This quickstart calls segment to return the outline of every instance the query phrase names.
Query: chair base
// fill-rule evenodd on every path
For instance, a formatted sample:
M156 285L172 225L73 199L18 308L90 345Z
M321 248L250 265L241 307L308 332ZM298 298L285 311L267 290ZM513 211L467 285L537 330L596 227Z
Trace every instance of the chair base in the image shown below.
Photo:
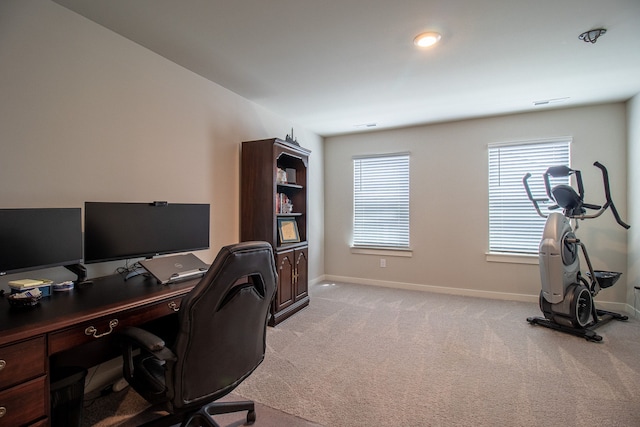
M253 401L240 401L218 402L216 401L191 411L185 412L172 413L163 417L145 423L140 427L171 427L179 424L182 427L220 427L213 418L214 415L226 414L229 413L247 411L246 425L250 425L254 423L256 419L255 405Z

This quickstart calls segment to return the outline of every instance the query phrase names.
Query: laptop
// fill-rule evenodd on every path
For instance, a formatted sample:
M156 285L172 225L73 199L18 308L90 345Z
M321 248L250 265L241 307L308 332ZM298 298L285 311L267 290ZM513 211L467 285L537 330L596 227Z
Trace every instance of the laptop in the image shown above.
M207 272L209 265L205 263L192 253L185 254L173 255L143 260L139 262L143 268L156 278L159 283L164 284L168 284L184 280L202 277Z

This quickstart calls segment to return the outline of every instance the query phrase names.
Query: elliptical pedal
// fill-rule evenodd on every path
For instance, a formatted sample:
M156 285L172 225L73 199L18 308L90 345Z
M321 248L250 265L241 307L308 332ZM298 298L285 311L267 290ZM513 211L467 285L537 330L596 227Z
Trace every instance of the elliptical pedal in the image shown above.
M628 316L613 312L598 309L597 314L599 318L599 323L605 322L609 320L615 320L624 321L628 320ZM612 317L611 318L606 320L604 319L608 316Z

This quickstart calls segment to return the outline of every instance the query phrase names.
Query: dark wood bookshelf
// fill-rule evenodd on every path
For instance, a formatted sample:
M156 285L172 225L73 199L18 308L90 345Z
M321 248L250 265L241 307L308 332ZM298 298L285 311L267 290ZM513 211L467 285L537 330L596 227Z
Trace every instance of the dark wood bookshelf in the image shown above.
M241 164L240 213L240 233L242 241L257 240L268 241L273 247L279 283L272 309L270 323L273 326L305 307L309 304L308 281L307 205L308 201L307 186L309 150L292 143L276 138L242 142ZM290 219L289 227L293 221L300 241L293 242L281 241L278 226L283 219ZM281 194L285 195L287 200L292 206L290 212L280 212L279 199ZM295 182L282 182L286 172L295 178Z

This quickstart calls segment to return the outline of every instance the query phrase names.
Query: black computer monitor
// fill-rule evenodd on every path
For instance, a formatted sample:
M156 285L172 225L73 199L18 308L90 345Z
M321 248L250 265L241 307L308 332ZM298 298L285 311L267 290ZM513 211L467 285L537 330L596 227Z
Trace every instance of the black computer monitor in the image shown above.
M150 258L157 255L209 249L210 204L177 204L162 202L140 203L108 202L85 202L84 262L90 263L137 258Z
M81 208L24 208L22 209L0 209L0 275L59 266L69 267L78 264L82 261L82 243Z

